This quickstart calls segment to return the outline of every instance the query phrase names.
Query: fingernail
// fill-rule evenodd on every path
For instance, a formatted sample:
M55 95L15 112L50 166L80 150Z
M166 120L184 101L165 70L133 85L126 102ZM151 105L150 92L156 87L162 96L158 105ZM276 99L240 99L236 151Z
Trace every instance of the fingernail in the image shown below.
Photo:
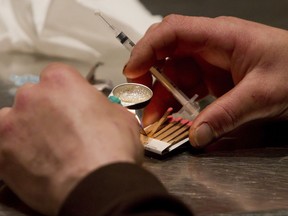
M124 66L122 70L123 72L124 73L128 63L128 61Z
M194 136L195 145L198 147L203 147L210 143L215 137L215 136L210 126L206 123L203 123L195 129Z

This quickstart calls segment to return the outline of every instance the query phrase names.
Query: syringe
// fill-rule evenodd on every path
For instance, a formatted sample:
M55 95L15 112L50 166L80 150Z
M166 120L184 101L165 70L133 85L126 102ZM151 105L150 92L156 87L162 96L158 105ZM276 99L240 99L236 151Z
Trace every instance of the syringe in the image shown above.
M198 96L199 95L195 95L190 99L179 89L168 80L157 68L153 67L152 66L149 70L154 77L159 81L160 81L163 86L167 88L167 90L173 94L173 95L183 107L180 109L182 117L188 118L190 120L194 119L198 114L200 109L199 105L195 101L195 100ZM116 37L120 42L127 50L131 52L135 44L124 32L119 30L105 19L99 11L98 11L94 13L96 14L95 15L99 16L110 28L114 33Z

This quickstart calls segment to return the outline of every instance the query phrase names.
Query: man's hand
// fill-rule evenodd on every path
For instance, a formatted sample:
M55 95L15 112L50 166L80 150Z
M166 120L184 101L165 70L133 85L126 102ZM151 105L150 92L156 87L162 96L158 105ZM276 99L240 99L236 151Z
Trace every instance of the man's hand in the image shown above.
M68 194L81 179L94 170L105 165L116 162L122 162L141 163L143 155L143 148L139 140L138 123L135 117L124 108L116 104L112 104L104 95L93 87L72 68L61 64L56 63L49 66L42 72L39 84L27 84L20 88L16 95L14 104L12 108L5 108L0 111L0 176L11 189L25 202L34 209L49 215L56 215L62 203Z
M190 130L190 142L196 147L203 147L250 121L267 118L272 119L288 119L288 75L287 71L288 65L288 32L283 30L252 22L230 17L211 18L171 15L164 18L162 22L152 25L143 38L137 43L132 52L131 58L124 69L124 73L129 80L142 83L151 87L152 83L151 74L147 72L151 66L155 65L161 68L166 75L191 98L195 93L201 97L211 94L219 98L202 111L195 120ZM143 121L146 125L158 120L167 107L175 105L175 100L160 83L156 82L153 88L153 97L150 104L144 111Z

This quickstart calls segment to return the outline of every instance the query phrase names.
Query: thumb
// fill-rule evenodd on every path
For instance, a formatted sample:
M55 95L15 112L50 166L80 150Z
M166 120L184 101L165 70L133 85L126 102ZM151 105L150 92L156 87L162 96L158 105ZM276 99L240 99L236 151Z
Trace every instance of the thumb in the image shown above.
M189 136L191 144L195 147L202 148L235 129L241 125L252 120L257 119L269 114L267 107L267 94L263 88L260 88L251 83L251 85L248 83L242 82L225 94L216 100L204 109L197 117L194 121L191 127Z

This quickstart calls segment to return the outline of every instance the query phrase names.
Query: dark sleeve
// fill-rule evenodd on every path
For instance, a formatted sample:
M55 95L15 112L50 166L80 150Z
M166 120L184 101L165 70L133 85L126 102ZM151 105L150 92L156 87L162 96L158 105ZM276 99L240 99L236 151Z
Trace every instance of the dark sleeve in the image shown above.
M58 216L109 216L141 216L174 216L178 215L185 216L191 216L192 214L186 206L178 199L168 193L156 177L140 166L128 163L114 163L101 168L92 173L82 180L70 194L63 204Z

